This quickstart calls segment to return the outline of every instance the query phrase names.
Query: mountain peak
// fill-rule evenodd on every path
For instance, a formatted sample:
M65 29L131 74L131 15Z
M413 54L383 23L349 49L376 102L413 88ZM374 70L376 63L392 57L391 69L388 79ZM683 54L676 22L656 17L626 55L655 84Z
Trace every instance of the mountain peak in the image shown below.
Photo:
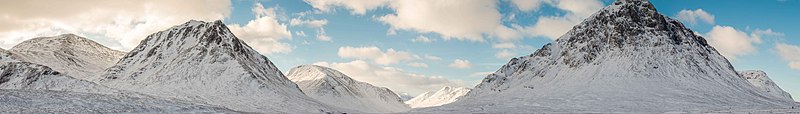
M70 33L68 34L63 34L55 36L45 37L39 37L27 40L14 46L11 50L19 49L23 49L25 50L33 48L53 48L58 49L65 48L69 46L88 46L97 47L102 46L102 45L87 38L83 37Z
M357 81L342 73L331 68L314 65L301 65L291 69L288 74L287 77L296 83L306 95L327 104L364 112L369 113L379 113L398 112L408 110L409 108L397 94L385 87L378 87L368 83Z
M450 103L457 101L461 97L467 94L471 89L463 87L453 87L447 86L440 89L438 91L426 92L421 94L405 102L407 105L408 103L410 107L415 108L438 106Z
M14 53L14 57L20 60L48 66L57 71L65 73L76 78L85 79L91 77L100 72L104 69L109 67L126 53L120 51L111 49L89 39L73 34L63 34L61 35L46 37L40 37L27 40L15 46L11 49L9 51Z
M332 80L333 78L342 79L352 80L352 79L348 77L344 77L345 75L333 69L326 67L315 65L301 65L292 69L290 72L296 71L315 72L320 74L312 75L295 76L289 75L289 77L288 78L296 82L302 81L317 80L323 79L328 80Z
M793 99L790 94L786 92L782 89L768 77L767 73L763 71L759 70L746 70L742 71L738 71L739 75L740 75L754 86L760 90L761 91L780 99L789 100L793 100Z
M234 35L221 21L207 22L193 20L150 35L116 64L107 70L100 76L95 78L99 83L112 87L149 94L164 96L170 96L181 99L231 107L237 110L261 112L293 112L298 113L306 111L306 113L329 110L334 108L323 105L304 95L297 85L285 77L270 60L253 49ZM290 103L282 101L295 101Z
M619 0L593 14L553 42L544 46L529 56L514 58L495 72L489 75L460 101L439 107L428 109L434 111L479 109L483 112L496 112L511 108L526 111L536 111L557 112L565 110L604 111L660 111L694 109L692 108L713 109L720 106L733 107L748 107L756 105L767 107L785 106L793 101L763 97L766 93L760 92L739 75L728 61L706 42L704 38L697 35L678 21L660 14L648 0ZM680 104L688 102L707 102L715 101L709 104ZM537 106L529 106L530 102L535 102ZM563 106L556 108L538 106Z

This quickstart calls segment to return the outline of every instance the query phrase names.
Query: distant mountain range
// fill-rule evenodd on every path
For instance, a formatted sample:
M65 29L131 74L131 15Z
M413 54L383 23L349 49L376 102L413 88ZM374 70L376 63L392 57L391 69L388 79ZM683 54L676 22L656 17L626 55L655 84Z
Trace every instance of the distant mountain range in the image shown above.
M406 93L396 93L390 89L355 80L335 69L313 65L302 65L292 68L286 76L265 56L260 54L234 35L222 21L207 22L192 20L149 35L135 48L129 52L113 50L89 39L72 34L35 38L22 42L8 51L0 48L0 113L551 113L661 113L674 112L693 113L800 112L800 105L770 79L765 72L756 70L738 71L704 39L678 21L660 14L650 2L645 0L618 0L588 18L558 39L529 55L512 59L473 88L449 87L412 97Z

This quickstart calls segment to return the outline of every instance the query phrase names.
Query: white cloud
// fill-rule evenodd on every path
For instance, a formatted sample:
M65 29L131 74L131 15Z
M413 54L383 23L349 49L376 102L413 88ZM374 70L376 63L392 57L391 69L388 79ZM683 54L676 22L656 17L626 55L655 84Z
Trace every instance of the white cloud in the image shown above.
M800 70L800 46L793 45L781 43L777 43L775 48L780 56L781 56L781 58L789 62L788 64L790 68L798 70Z
M709 44L713 46L724 56L729 59L734 59L738 56L744 55L755 52L756 50L754 45L762 42L759 34L754 33L749 35L745 32L739 31L732 27L728 26L721 26L717 25L710 30L705 36L707 37Z
M299 26L304 25L311 28L320 28L324 27L328 23L327 19L315 20L304 20L296 18L294 18L290 20L290 25L293 26Z
M715 18L715 16L701 9L691 10L687 10L686 9L679 11L679 13L677 15L677 19L678 19L691 24L697 24L698 21L702 21L709 24L714 24Z
M330 37L325 34L318 34L317 36L317 40L322 41L331 41L332 40L331 37Z
M316 36L317 40L322 41L332 41L332 38L325 33L325 31L324 26L328 23L327 19L323 19L317 20L312 19L308 20L304 20L299 18L294 18L290 20L289 25L294 26L303 26L311 28L317 29ZM303 33L303 36L305 36L305 33Z
M324 29L323 28L319 28L317 32L317 40L322 41L331 41L332 39L331 37L326 34Z
M545 3L551 3L555 1L551 0L510 0L511 3L516 6L519 10L527 12L532 11L538 10L544 2Z
M437 60L435 61L441 60L441 58L436 56L428 55L427 55L422 56L426 59L431 60Z
M423 33L437 33L442 36L445 40L452 39L472 41L484 41L484 35L493 36L505 40L517 39L521 37L517 31L501 24L501 15L497 9L497 1L493 0L423 0L419 1L411 0L398 0L389 2L389 8L394 9L396 13L378 17L379 20L391 26L391 31L396 30L408 30Z
M297 31L296 30L295 35L302 37L306 37L307 36L304 31Z
M598 0L562 0L558 1L551 1L541 2L553 6L566 12L566 14L558 16L540 16L536 23L534 25L525 27L515 27L516 29L520 29L528 35L535 36L541 36L549 38L554 40L564 34L568 31L574 26L578 24L593 13L597 11L603 7L603 3ZM521 5L516 3L516 2L512 2L519 6ZM517 7L521 10L525 10L525 9Z
M499 59L508 59L514 57L516 54L509 51L510 50L504 49L500 51L495 54L495 57Z
M292 36L291 32L287 28L286 24L278 23L276 12L274 8L265 8L259 2L252 9L256 16L256 19L250 21L243 26L238 24L233 24L229 25L229 29L239 38L245 41L252 47L258 51L263 54L282 53L287 53L292 51L292 45L285 43L279 41L284 40L290 40Z
M428 68L428 65L424 63L418 62L414 62L406 64L409 66L421 68Z
M206 21L221 20L230 15L230 1L222 0L172 0L168 1L158 0L118 1L105 1L83 0L59 1L21 0L23 1L0 1L0 39L0 47L7 48L25 40L36 37L51 36L66 33L72 33L86 36L98 42L115 49L124 50L129 50L138 45L140 41L150 34L193 19Z
M784 36L784 33L778 32L776 32L771 29L761 30L763 29L756 29L751 33L751 37L752 36L758 37L759 40L761 36L776 36L780 37Z
M454 63L449 64L449 67L456 68L464 69L469 68L472 66L472 65L469 60L456 59L452 62Z
M377 86L390 88L394 91L400 91L407 92L411 94L419 94L424 92L436 90L446 86L463 87L468 87L462 80L449 80L440 76L429 76L407 72L401 69L392 67L384 67L373 65L361 60L356 60L351 62L341 63L337 63L319 62L314 64L317 65L329 67L338 70L356 80L366 82Z
M427 37L423 36L419 36L413 39L411 39L412 42L416 42L429 43L433 41L433 40Z
M507 49L516 48L516 45L514 43L508 42L505 42L501 43L497 43L492 45L493 48L500 49Z
M329 12L333 10L333 8L338 7L343 7L349 9L351 12L351 14L358 15L362 15L366 14L367 11L372 10L385 5L389 1L387 0L304 0L305 2L309 4L314 8L324 12Z
M401 51L397 51L391 48L387 49L385 53L378 48L373 46L371 47L351 47L347 46L345 47L340 47L338 52L338 56L344 58L348 58L367 59L371 60L377 64L384 65L396 64L402 61L407 61L416 60L420 58L418 56L408 52Z

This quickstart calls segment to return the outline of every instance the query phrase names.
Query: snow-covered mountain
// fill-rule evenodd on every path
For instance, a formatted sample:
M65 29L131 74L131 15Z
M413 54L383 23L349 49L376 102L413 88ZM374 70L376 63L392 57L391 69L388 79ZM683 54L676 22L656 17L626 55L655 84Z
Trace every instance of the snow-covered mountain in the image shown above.
M459 87L446 87L434 92L426 92L415 97L405 102L407 105L408 103L410 107L415 108L420 108L427 107L438 106L450 103L457 101L459 97L463 96L469 92L470 90L469 88Z
M153 97L141 96L114 95L90 93L60 91L42 90L24 90L0 89L0 113L241 113L224 108L206 105L200 105L182 101L168 100Z
M0 62L0 89L19 89L42 90L68 91L79 92L109 94L114 94L123 93L117 90L91 82L74 78L65 74L53 70L46 66L25 62Z
M211 22L205 22L193 20L150 35L112 67L108 69L96 79L97 82L110 87L134 91L157 96L174 98L222 106L236 110L253 112L290 113L318 113L336 110L322 104L303 94L296 84L289 80L264 56L260 54L245 43L233 35L223 22L219 21Z
M4 49L0 48L0 62L19 62L18 56L17 56L11 52Z
M314 65L301 65L291 69L288 74L287 77L296 83L306 95L319 101L330 105L368 113L377 113L400 112L410 110L409 106L403 103L402 99L399 98L396 93L384 87L377 87L368 83L357 81L338 71L330 68Z
M406 101L410 100L411 99L415 97L411 95L407 94L409 93L402 92L404 93L397 93L397 96L400 97L401 100L405 102Z
M645 0L618 0L589 17L552 43L546 45L530 55L511 59L508 63L495 72L489 75L469 93L458 101L438 107L432 107L414 110L420 112L511 112L657 112L699 110L788 108L795 102L772 96L761 91L739 76L729 62L707 43L705 39L686 27L680 22L660 14L650 2Z
M763 92L769 93L769 95L771 95L789 100L793 100L790 94L786 92L773 82L767 75L764 71L756 70L745 70L743 71L739 71L738 73L754 86L756 87Z
M63 34L63 35L48 37L40 37L27 40L15 46L8 51L15 54L19 60L43 65L47 66L56 71L62 72L79 79L88 79L99 73L105 69L110 67L126 53L111 49L86 38L71 34Z

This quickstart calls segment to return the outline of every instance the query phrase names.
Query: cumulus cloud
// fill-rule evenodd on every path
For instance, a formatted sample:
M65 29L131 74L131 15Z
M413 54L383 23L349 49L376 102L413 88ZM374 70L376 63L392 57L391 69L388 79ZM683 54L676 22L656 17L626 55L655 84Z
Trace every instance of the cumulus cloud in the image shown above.
M322 41L330 41L333 39L325 33L325 31L324 26L328 23L327 19L323 19L317 20L312 19L306 20L300 19L300 17L296 18L294 18L290 20L289 25L294 26L302 26L310 28L317 29L316 36L317 40Z
M412 42L416 42L429 43L433 41L433 40L427 37L423 36L419 36L413 39L411 39Z
M391 26L390 31L401 30L408 30L423 33L436 33L442 36L445 40L452 39L472 41L484 41L484 35L497 37L503 40L511 40L520 38L519 33L515 30L501 24L501 15L497 9L497 1L491 0L424 0L420 1L410 0L398 0L389 2L389 8L394 10L395 14L388 14L377 19Z
M282 53L287 53L292 51L292 46L287 43L279 42L282 40L290 40L292 36L291 32L287 28L286 24L278 23L276 12L274 8L266 8L262 6L259 2L251 10L255 13L256 19L249 21L246 25L233 24L229 26L229 29L239 38L247 42L252 47L258 51L263 54Z
M160 0L114 1L80 0L59 1L24 0L20 1L0 1L0 39L0 47L9 48L18 43L31 38L45 36L52 36L65 33L73 33L86 36L112 48L122 50L129 50L138 45L140 41L150 34L193 19L206 21L221 20L230 15L230 1L222 0L172 0L166 1Z
M698 21L702 21L709 24L714 24L715 16L701 9L691 10L684 9L684 10L679 11L679 12L677 15L677 19L678 19L691 24L697 24Z
M470 68L472 65L470 61L468 60L456 59L452 62L454 63L449 64L449 67L463 69Z
M749 54L757 51L755 45L762 42L762 36L775 36L780 35L783 33L775 32L770 29L765 30L757 29L752 33L749 34L742 31L736 30L735 28L728 26L718 26L713 27L712 30L705 34L705 35L708 40L709 44L713 46L724 56L729 59L734 59L738 56Z
M351 11L351 14L358 15L362 15L366 14L367 11L372 10L385 5L389 1L387 0L304 0L305 2L309 4L314 8L324 12L328 12L332 11L335 7L343 7Z
M732 27L728 26L714 26L711 31L706 34L710 44L713 46L724 56L731 59L735 59L737 56L747 54L755 51L755 46L754 48L755 41L759 41L754 38L750 37L746 32L739 31Z
M800 70L800 46L793 45L781 43L777 43L775 48L782 59L789 61L788 66L793 69Z
M580 23L581 21L589 16L603 7L603 3L598 0L544 0L546 1L537 2L533 5L538 5L542 3L553 6L566 12L566 14L558 16L540 16L536 23L531 26L523 27L519 26L514 28L520 29L526 33L526 35L535 36L541 36L549 38L554 40L564 34L568 31L574 26ZM533 1L527 2L513 2L512 0L512 4L515 4L519 10L525 11L528 10L536 10L531 7L533 6L523 7L519 7L521 6L532 5Z
M440 76L429 76L407 72L401 69L392 67L384 67L371 64L361 60L356 60L350 62L340 63L318 62L314 65L326 66L338 70L356 80L369 83L377 86L390 88L394 91L400 91L407 92L411 94L419 94L425 92L439 89L446 86L463 87L468 87L462 80L449 80Z
M312 28L320 28L324 27L328 23L327 19L315 20L304 20L296 18L294 18L290 20L290 25L295 26L304 26L302 25Z
M372 46L370 47L353 47L347 46L345 47L340 47L338 51L338 56L344 58L350 58L365 59L372 60L375 64L385 65L396 64L402 61L408 61L415 60L419 59L419 56L409 52L401 51L397 51L392 48L387 49L384 53L380 48Z
M427 55L422 56L426 59L431 60L437 60L435 61L441 60L441 58L437 56Z

